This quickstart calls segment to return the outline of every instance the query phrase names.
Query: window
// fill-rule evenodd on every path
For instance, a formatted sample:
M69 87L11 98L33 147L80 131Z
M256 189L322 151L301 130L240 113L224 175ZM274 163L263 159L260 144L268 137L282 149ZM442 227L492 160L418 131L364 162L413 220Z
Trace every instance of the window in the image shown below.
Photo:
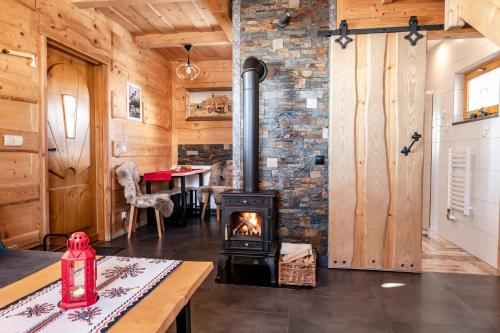
M464 119L469 119L494 114L498 114L499 108L500 74L500 58L496 59L473 70L464 74Z

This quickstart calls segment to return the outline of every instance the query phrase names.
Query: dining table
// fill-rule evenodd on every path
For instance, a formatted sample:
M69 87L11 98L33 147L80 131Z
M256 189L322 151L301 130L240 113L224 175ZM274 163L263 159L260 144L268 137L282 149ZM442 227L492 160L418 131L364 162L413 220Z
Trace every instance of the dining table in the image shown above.
M143 178L145 182L147 195L152 193L151 184L155 181L168 181L170 191L174 185L172 180L179 179L181 200L180 199L181 209L181 226L187 226L187 214L186 191L186 178L192 176L198 175L198 185L199 187L203 186L203 175L211 170L208 168L195 168L189 169L174 170L162 170L144 173ZM155 223L154 209L148 209L147 216L148 225L154 225Z

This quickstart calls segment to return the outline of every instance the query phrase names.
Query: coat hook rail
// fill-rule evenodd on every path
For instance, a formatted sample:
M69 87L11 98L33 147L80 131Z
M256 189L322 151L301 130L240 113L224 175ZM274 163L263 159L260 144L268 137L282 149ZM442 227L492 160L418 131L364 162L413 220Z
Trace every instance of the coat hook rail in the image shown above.
M423 38L423 35L418 32L421 31L427 31L444 30L444 24L430 25L418 25L418 18L415 16L411 16L409 20L408 26L375 28L355 29L349 29L348 24L346 20L342 20L338 29L332 30L322 30L318 32L318 36L325 37L340 36L334 40L344 49L346 48L349 43L353 40L349 35L366 34L379 33L410 32L404 37L409 41L412 46L415 46L419 40Z
M26 58L30 60L30 66L34 68L36 68L36 66L35 55L31 53L13 50L3 49L2 48L1 53L5 54L19 57Z

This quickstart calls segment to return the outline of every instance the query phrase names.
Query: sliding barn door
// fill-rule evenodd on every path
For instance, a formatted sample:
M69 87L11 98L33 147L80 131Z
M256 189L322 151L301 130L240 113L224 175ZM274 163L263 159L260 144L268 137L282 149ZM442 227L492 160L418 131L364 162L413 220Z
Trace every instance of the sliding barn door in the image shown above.
M329 202L329 267L419 272L421 268L422 191L423 139L416 143L406 157L400 150L411 143L411 137L414 132L422 133L424 121L424 100L426 61L426 39L422 39L413 47L404 37L405 33L354 35L354 41L343 49L331 39L331 100L330 123Z

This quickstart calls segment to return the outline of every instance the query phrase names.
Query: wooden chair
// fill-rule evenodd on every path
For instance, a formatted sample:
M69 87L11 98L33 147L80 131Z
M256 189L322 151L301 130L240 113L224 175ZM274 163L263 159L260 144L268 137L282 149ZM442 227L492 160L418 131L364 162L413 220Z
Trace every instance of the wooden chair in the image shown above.
M158 232L160 239L165 230L162 216L168 217L172 214L174 206L169 194L165 193L146 194L142 194L139 184L140 177L133 162L126 162L116 169L117 180L124 189L124 195L127 203L131 205L129 216L128 235L129 240L133 231L135 230L137 222L137 213L138 209L149 208L154 208Z
M225 191L233 188L232 184L233 180L233 166L232 161L228 160L230 161L219 162L211 166L210 170L211 172L209 181L208 185L200 187L199 193L202 198L199 198L200 202L203 202L203 206L201 214L201 219L204 219L207 207L209 206L210 200L211 195L213 195L216 206L216 216L217 222L220 222L221 193Z

